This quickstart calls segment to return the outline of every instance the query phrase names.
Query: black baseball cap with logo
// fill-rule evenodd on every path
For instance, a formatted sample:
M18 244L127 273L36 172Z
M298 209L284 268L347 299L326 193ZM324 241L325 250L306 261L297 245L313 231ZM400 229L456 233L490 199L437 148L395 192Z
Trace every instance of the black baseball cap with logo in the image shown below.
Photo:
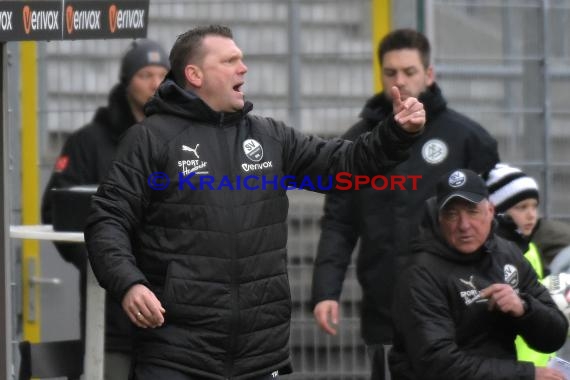
M455 198L461 198L473 203L479 203L488 197L488 189L483 179L474 172L468 169L456 169L443 176L438 183L436 189L437 204L439 210L443 209L448 202Z

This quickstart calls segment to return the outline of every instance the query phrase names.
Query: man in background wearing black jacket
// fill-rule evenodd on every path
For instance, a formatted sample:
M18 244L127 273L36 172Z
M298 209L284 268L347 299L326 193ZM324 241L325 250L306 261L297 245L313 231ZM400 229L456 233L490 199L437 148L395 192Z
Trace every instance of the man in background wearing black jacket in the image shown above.
M517 361L514 340L519 334L531 348L541 352L554 352L564 344L568 328L568 322L551 297L548 290L539 282L535 271L516 245L500 237L493 228L494 206L490 201L486 184L476 173L467 169L457 169L441 177L437 185L436 196L427 201L417 239L412 244L413 254L395 286L393 317L395 327L394 344L389 356L391 373L394 380L452 380L461 379L478 380L509 379L532 380L564 380L565 376L557 370L536 365L527 361Z
M355 192L332 193L326 196L321 235L313 274L312 297L316 322L328 333L334 335L340 316L339 300L345 275L356 242L360 237L360 250L357 261L357 276L363 292L361 311L361 334L366 344L372 363L372 380L385 379L385 345L390 345L392 340L390 312L393 286L402 260L409 252L408 244L418 223L423 202L433 194L435 181L452 168L463 167L482 173L492 168L499 159L496 141L480 125L446 106L446 102L435 80L434 69L430 64L430 46L426 36L409 28L390 32L379 44L378 54L382 72L383 89L398 87L403 97L418 97L427 110L425 131L412 147L410 157L389 173L396 175L422 175L416 190L400 191L377 191L369 187ZM351 141L370 129L391 112L390 92L385 91L370 98L361 113L361 119L342 136Z
M108 105L97 110L91 122L76 131L67 139L54 167L53 171L43 195L41 212L42 222L48 224L52 223L53 204L50 189L81 185L97 185L105 178L115 154L120 136L130 127L144 117L143 106L154 93L164 78L170 66L166 53L158 43L150 40L138 40L133 42L122 58L119 78L120 82L113 87L108 98ZM106 333L105 380L127 378L130 364L132 325L122 311L119 303L107 296L106 311ZM87 255L84 244L57 243L56 247L63 258L77 267L80 272L80 303L81 336L84 340L85 324L85 295Z

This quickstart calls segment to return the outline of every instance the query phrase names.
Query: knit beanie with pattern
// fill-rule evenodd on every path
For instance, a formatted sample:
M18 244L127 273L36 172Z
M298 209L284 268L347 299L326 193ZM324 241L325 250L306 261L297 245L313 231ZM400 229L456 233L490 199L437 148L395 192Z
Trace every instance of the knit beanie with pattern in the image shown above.
M504 163L498 163L495 167L488 172L484 176L489 192L489 199L494 205L497 213L503 213L519 202L526 199L533 198L539 200L539 188L537 182L531 177L527 175L520 169Z

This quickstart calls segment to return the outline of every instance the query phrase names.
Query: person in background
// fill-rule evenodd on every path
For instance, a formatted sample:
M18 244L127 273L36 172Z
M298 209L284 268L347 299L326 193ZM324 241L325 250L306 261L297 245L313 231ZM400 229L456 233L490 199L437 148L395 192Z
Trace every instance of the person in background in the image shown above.
M121 136L127 129L144 118L143 106L151 98L164 78L170 66L167 54L157 42L148 39L134 40L122 57L118 83L111 89L107 105L98 109L90 122L71 134L64 144L42 197L41 213L42 223L52 224L53 204L50 191L54 188L63 188L80 185L95 185L101 183L107 174L116 151ZM107 296L106 311L105 380L126 379L129 372L132 341L132 325L122 311L120 303ZM85 329L85 298L87 259L85 244L57 243L56 246L63 259L73 264L80 272L80 315L81 337L84 341Z
M554 282L549 275L548 264L540 250L534 242L534 235L539 225L539 187L537 182L518 168L500 162L490 171L484 175L489 192L489 198L495 208L498 225L497 233L516 244L534 269L539 280L549 288L556 285L552 296L561 310L568 317L568 303L567 299L569 283L566 283L566 275L561 277L557 275ZM516 341L518 359L524 361L530 361L540 366L545 366L550 358L555 353L542 353L531 349L519 335ZM553 224L543 222L542 229L546 228Z
M286 250L288 201L285 186L263 185L263 180L276 181L288 178L299 184L305 179L345 172L366 175L384 173L407 157L409 147L422 131L425 120L423 105L411 96L402 101L398 88L392 88L392 112L369 133L352 142L341 139L324 140L316 136L307 136L277 120L251 114L252 104L245 100L243 91L248 68L229 28L220 24L195 27L178 37L170 52L171 70L153 98L145 107L146 118L128 131L122 141L108 176L94 195L85 233L90 262L101 285L117 300L121 300L124 311L136 326L135 380L254 379L274 379L291 372L290 341L291 297L288 279ZM212 186L201 186L206 179Z
M486 183L476 173L467 169L458 169L443 176L437 185L436 196L426 201L425 213L417 238L412 245L413 255L398 280L394 296L393 319L395 327L393 347L389 355L390 368L393 380L454 380L459 379L480 380L503 379L538 380L564 380L564 375L557 370L517 360L514 341L518 334L534 349L543 352L554 352L564 344L568 328L568 321L555 304L548 291L538 280L534 270L515 245L499 236L494 230L494 205L490 202Z
M371 380L389 379L386 366L386 352L392 341L392 327L390 313L393 288L401 263L409 253L409 243L419 223L423 202L433 194L436 180L452 168L465 167L480 173L490 170L499 159L496 142L483 127L474 121L448 107L442 92L435 79L434 68L430 62L430 43L422 33L409 29L400 29L390 32L378 45L382 84L385 90L369 99L360 114L361 119L342 136L350 141L368 131L392 111L390 88L396 85L403 97L418 97L425 106L427 120L424 133L412 146L410 157L388 173L395 175L421 175L416 189L404 191L378 191L367 187L360 191L326 194L320 237L313 271L312 298L314 316L318 325L328 334L336 335L341 313L339 301L347 268L351 261L351 256L359 238L360 246L356 264L357 277L362 289L361 316L361 335L367 347L372 369Z

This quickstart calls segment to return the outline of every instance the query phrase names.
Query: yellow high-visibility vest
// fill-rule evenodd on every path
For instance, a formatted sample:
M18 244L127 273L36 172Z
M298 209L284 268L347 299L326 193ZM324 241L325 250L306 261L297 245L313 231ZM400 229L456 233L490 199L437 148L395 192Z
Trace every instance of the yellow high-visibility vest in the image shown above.
M517 354L517 360L531 362L535 364L535 366L546 366L550 357L554 356L554 353L542 353L534 350L529 347L521 336L517 336L515 343ZM529 262L537 274L538 278L541 282L544 277L544 270L539 252L535 244L531 242L527 251L525 252L524 256Z

